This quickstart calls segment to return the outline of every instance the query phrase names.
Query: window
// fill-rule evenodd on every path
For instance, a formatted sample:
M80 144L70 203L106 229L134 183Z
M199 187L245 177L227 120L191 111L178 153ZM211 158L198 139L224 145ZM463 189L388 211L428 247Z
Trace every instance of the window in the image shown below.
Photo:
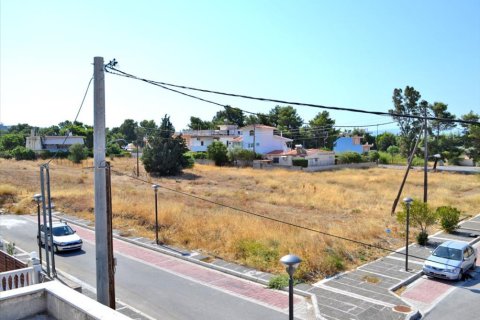
M259 142L258 143L257 141L256 146L259 146Z
M204 146L204 141L201 141L200 145L201 143L201 146Z
M250 136L254 136L254 130L250 130L249 133Z
M278 157L274 157L273 159L273 163L279 163L279 158Z
M254 144L252 143L248 143L248 148L253 148Z

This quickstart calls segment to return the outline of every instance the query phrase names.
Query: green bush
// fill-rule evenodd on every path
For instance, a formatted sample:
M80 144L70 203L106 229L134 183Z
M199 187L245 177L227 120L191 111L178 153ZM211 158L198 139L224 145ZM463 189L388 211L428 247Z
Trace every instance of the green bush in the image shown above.
M272 265L272 263L277 263L279 258L278 243L273 242L268 246L256 240L250 239L242 239L236 243L236 258L242 260L247 264L261 269L265 269Z
M421 245L425 246L428 242L428 233L425 231L421 231L418 235L417 233L416 239L418 244Z
M292 164L293 166L308 167L308 161L307 159L299 158L297 159L292 159Z
M286 274L281 274L283 275L278 275L271 278L270 279L268 285L269 288L271 289L275 289L280 290L288 286L289 284L289 276Z
M81 144L74 144L69 147L69 153L68 159L75 163L79 163L84 159L86 159L87 155L86 148Z
M457 209L453 207L449 206L441 206L436 209L436 213L439 217L441 226L444 231L448 233L452 233L458 226L458 224L460 221L460 214L461 212Z
M191 152L184 153L184 157L186 165L185 164L185 168L193 168L195 163L194 157L193 156Z
M190 156L194 159L207 159L207 153L205 152L198 152L189 151L189 152L185 153Z
M359 153L353 152L347 152L340 154L339 159L341 164L357 163L361 163L362 161L362 157Z
M388 157L385 155L380 155L379 159L379 163L382 164L388 164L389 162Z
M39 158L45 160L45 159L49 159L52 155L52 153L48 150L45 150L41 151L38 155Z
M208 159L213 160L214 160L216 166L220 166L225 165L228 161L227 151L228 152L226 145L219 141L215 141L207 147L207 151Z
M11 151L11 155L16 159L14 160L34 160L36 159L36 155L34 151L26 148L22 146L17 146Z
M379 160L380 156L379 152L374 150L368 153L368 157L369 161L373 162L377 162L375 161Z
M13 158L12 157L12 154L8 151L0 151L0 158L9 159Z

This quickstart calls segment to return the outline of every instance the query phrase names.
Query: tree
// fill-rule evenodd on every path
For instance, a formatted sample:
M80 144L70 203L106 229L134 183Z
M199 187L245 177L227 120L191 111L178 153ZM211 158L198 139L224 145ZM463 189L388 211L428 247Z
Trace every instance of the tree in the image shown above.
M220 166L224 165L228 162L228 158L227 154L228 152L227 148L224 143L223 143L219 141L215 141L207 147L207 155L210 160L214 160L215 161L215 165Z
M25 147L25 140L23 134L19 133L10 133L0 136L0 151L7 151L12 150L19 146Z
M394 134L387 132L385 132L377 136L377 149L380 151L386 151L388 148L389 147L393 145L396 145L396 137Z
M469 150L470 157L476 161L480 161L480 124L462 124L464 137L463 136L464 142L464 147ZM462 116L463 120L479 122L480 116L472 111L469 112L469 113Z
M197 117L191 116L190 119L190 123L188 124L188 128L192 130L204 130L213 129L213 125L212 122L208 121L204 121Z
M69 147L69 154L68 159L75 163L79 163L84 159L86 159L87 155L87 151L83 144L74 144Z
M147 172L153 176L163 176L176 175L182 172L183 169L189 167L191 163L187 154L188 150L185 141L181 135L177 136L174 136L174 128L170 121L169 116L165 115L160 126L160 128L148 137L148 142L143 150L142 161Z
M119 132L122 133L126 140L132 142L137 140L137 134L136 129L138 125L134 120L130 119L126 119L120 126L119 128Z
M213 116L212 122L213 124L218 125L224 124L226 120L229 124L234 124L238 126L239 127L243 127L244 125L245 117L242 110L237 108L234 108L230 106L227 105L223 107L225 110L218 111L214 117Z
M398 154L400 151L400 149L396 146L392 146L394 145L387 147L387 152L391 155L392 159L392 165L394 161L394 155Z
M277 130L282 131L283 136L293 138L295 133L299 130L303 123L302 119L297 113L296 109L290 106L275 106L269 113L270 120L273 126L277 128Z
M404 92L400 89L395 88L393 94L392 101L393 99L394 108L388 111L391 113L418 116L423 116L423 108L427 108L428 104L425 100L419 103L421 97L420 93L413 88L414 87L407 86ZM411 152L414 146L414 142L421 130L423 121L421 119L404 117L393 115L391 116L397 123L400 128L401 148L402 154L408 156Z
M20 124L19 122L19 124L11 126L10 127L8 130L8 133L17 134L23 134L21 135L26 136L30 135L31 131L31 130L33 127L26 123Z
M428 237L427 228L432 225L436 223L438 217L435 211L431 210L428 205L429 204L416 200L415 199L412 203L409 211L410 215L410 224L415 227L420 227L420 233L417 237L417 241L421 244L426 244ZM406 208L406 204L402 202L403 211L397 214L397 219L400 223L405 224L407 215ZM420 243L419 239L425 240L425 243Z
M434 102L434 104L430 106L433 116L437 118L450 119L452 120L455 119L455 115L451 114L450 112L446 111L448 106L448 105L441 102ZM431 120L431 124L436 133L436 139L438 139L441 131L449 130L455 128L457 125L453 122L449 122L437 120Z
M315 141L319 141L315 139L319 139L322 143L323 148L333 149L333 144L337 137L339 130L334 129L335 120L331 118L328 111L322 111L317 114L313 119L309 121L309 129L311 129L312 134Z

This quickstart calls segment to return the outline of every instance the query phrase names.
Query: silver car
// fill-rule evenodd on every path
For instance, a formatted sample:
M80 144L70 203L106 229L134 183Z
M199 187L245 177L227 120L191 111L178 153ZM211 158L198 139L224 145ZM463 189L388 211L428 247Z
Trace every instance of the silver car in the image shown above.
M81 250L83 242L82 240L71 227L64 222L55 222L52 224L53 246L55 252L71 250ZM45 244L45 231L49 232L50 227L48 224L46 229L44 224L40 225L41 236L38 240L41 246ZM48 242L49 248L52 244L50 238Z
M476 249L465 242L457 241L446 241L438 246L427 259L424 263L423 270L424 274L431 277L453 280L460 280L464 279L464 276L468 269L474 269L476 265L477 253Z

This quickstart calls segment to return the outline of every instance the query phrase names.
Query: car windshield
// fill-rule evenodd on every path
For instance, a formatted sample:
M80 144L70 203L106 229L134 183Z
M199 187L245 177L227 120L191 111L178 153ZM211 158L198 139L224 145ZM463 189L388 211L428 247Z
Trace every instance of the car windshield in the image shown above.
M52 231L54 236L65 236L74 234L74 231L68 226L61 226L57 227L54 227Z
M449 248L447 247L440 246L433 252L433 256L454 260L458 260L458 261L462 260L462 251L458 249Z

